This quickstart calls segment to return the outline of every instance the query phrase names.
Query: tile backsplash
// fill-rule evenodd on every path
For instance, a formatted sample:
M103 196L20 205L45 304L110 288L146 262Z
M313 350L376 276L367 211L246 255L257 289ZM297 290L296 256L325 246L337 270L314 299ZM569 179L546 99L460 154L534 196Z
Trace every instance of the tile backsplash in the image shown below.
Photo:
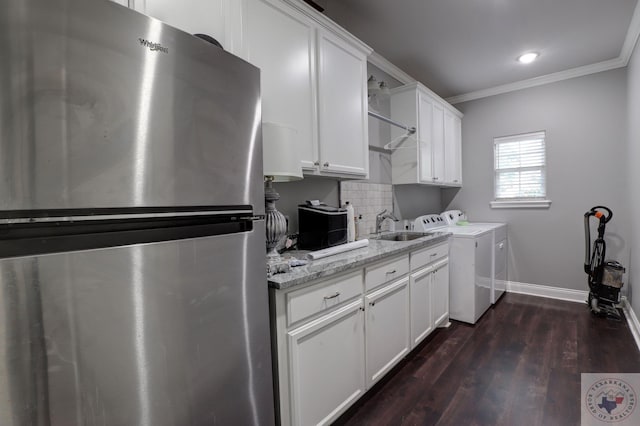
M367 235L375 232L376 215L386 209L390 212L393 210L393 187L389 184L380 184L357 182L346 182L340 182L340 205L342 206L347 200L353 205L356 218L361 214L363 216L364 228ZM382 227L383 230L393 229L392 220L385 220Z

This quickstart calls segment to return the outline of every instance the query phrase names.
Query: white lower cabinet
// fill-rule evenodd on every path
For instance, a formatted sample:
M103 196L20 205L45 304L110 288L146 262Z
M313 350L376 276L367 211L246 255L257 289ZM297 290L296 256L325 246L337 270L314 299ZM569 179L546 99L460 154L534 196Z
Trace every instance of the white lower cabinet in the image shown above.
M412 263L412 272L410 276L411 324L411 347L413 348L432 332L434 328L447 323L449 316L449 279L448 252L448 245L426 250L428 257L420 253L416 253L413 258L429 258L426 262L416 264Z
M413 348L432 332L434 328L449 321L449 259L445 258L427 267L411 273L410 281L411 285L411 348Z
M362 300L360 299L338 310L309 323L288 333L288 337L291 356L291 371L292 401L291 410L292 424L305 425L328 424L361 396L365 391L363 358L364 354L364 336Z
M410 279L411 301L411 347L413 348L427 336L433 329L433 322L431 310L431 290L432 268L425 268L411 274Z
M432 277L432 293L431 304L435 327L442 325L444 323L448 322L449 314L449 266L448 259L439 262L433 266Z
M405 277L369 294L365 297L366 323L366 358L367 386L370 386L382 377L410 351L409 331L409 278Z
M270 298L276 384L278 399L278 420L281 425L325 425L334 421L410 352L412 348L438 325L448 321L448 264L449 242L383 260L327 279L319 279L306 285L290 289L270 290Z

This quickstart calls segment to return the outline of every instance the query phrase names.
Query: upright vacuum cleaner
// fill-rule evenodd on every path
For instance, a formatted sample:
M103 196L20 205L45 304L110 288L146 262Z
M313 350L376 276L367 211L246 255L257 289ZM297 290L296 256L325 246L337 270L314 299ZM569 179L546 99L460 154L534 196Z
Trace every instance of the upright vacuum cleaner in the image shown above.
M605 260L606 250L606 244L604 238L606 224L611 220L613 215L611 210L604 206L595 206L584 214L585 236L586 245L584 269L588 276L588 281L590 292L587 301L592 313L601 316L605 316L619 320L623 317L618 306L620 300L620 290L623 284L622 279L625 269L618 261ZM592 218L597 219L598 223L597 231L598 235L594 242L592 247L590 243L591 239L591 228L590 223Z

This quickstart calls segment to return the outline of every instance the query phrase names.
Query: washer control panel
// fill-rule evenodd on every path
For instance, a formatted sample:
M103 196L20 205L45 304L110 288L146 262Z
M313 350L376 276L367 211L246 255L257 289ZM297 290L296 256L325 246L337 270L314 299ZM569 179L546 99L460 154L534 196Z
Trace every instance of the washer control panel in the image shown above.
M451 210L443 212L440 216L443 218L447 225L456 225L458 221L466 221L467 219L466 214L459 210Z
M424 215L419 217L414 220L413 231L423 232L432 231L438 228L441 228L447 226L446 221L438 214L430 214L428 215Z

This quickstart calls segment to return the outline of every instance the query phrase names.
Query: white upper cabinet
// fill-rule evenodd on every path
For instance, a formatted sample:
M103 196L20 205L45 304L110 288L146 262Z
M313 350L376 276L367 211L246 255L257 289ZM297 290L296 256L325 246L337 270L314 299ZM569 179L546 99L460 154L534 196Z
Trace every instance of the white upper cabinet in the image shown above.
M319 154L320 170L324 172L368 176L368 141L366 71L367 64L366 59L367 55L337 36L325 30L318 30L318 77L319 99Z
M228 51L240 56L241 50L241 34L240 27L237 23L242 12L242 2L235 0L185 0L181 1L169 0L128 0L130 7L142 13L160 20L172 26L192 34L205 34L214 38Z
M445 182L457 185L462 185L461 162L461 118L450 111L445 110L444 115L444 158L445 162L444 166Z
M432 115L433 115L431 136L433 149L432 150L433 178L434 183L440 183L445 181L444 176L445 159L444 156L445 149L444 130L444 106L439 102L432 98Z
M418 93L418 111L428 111L428 113L417 115L417 153L419 160L416 166L420 183L429 183L433 181L432 147L433 147L431 134L433 126L433 115L431 112L433 109L433 104L430 97L422 93ZM408 149L404 149L401 151L396 151L393 156L394 167L402 161L404 173L399 177L400 183L406 180L414 182L415 170L410 158L406 158L408 154L410 157L415 153ZM408 138L406 145L412 145L412 140ZM394 109L401 109L400 104ZM404 98L400 102L407 102ZM406 94L412 97L411 93ZM411 162L408 165L407 160Z
M407 139L392 155L392 184L412 184L417 183L441 186L461 186L460 158L461 154L461 113L419 83L413 83L392 90L391 101L391 118L408 126L415 126L417 130L415 135ZM397 137L403 134L402 130L392 128L392 136Z
M316 162L318 158L316 112L315 58L316 54L315 37L315 26L312 20L300 12L283 3L266 0L252 0L247 3L245 49L247 60L261 69L261 77L263 122L273 122L296 129L303 162L302 167L307 170L317 170Z
M371 49L326 17L299 0L128 0L132 8L193 34L200 33L210 35L220 42L226 50L261 68L263 122L272 122L296 129L302 156L302 166L305 174L359 179L368 177L367 74L367 56L371 53Z

